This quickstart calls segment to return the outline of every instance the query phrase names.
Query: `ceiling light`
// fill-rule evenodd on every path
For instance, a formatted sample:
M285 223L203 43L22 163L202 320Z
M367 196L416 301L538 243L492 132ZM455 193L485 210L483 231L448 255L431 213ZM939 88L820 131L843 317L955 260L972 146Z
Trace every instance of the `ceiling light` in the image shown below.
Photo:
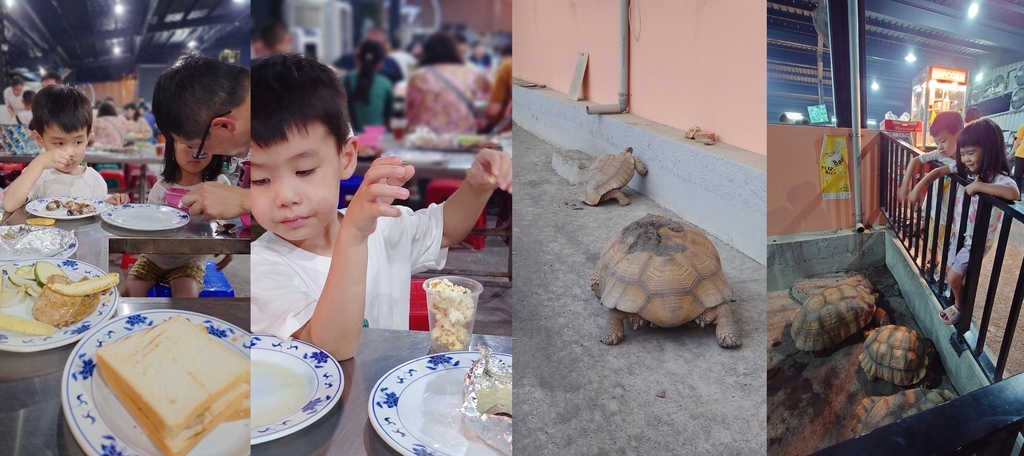
M246 0L233 0L234 3L242 3Z
M41 66L39 67L40 75L45 75L46 73L46 71L44 67Z
M912 52L908 52L907 56L905 58L906 61L911 62L915 62L917 59L913 52L911 51Z
M979 9L979 6L976 2L971 4L968 11L968 16L971 18L975 17L978 13Z
M871 88L874 90L878 90L879 86L876 81L873 81L871 85Z
M983 73L980 73L976 75L975 80L977 82L981 82L983 78Z
M197 42L194 40L190 40L187 44L187 45L191 50L191 48L195 48L197 46Z
M123 13L124 12L124 8L123 4L119 3L118 2L115 6L115 13L119 15Z
M797 121L803 119L804 117L802 113L794 112L785 112L786 116L790 119L794 121Z
M873 119L868 119L867 122L868 125L877 125L877 120Z
M113 51L115 56L116 55L120 55L121 53L121 49L119 46L115 45Z
M14 0L6 0L6 6L9 8L13 8L14 4Z

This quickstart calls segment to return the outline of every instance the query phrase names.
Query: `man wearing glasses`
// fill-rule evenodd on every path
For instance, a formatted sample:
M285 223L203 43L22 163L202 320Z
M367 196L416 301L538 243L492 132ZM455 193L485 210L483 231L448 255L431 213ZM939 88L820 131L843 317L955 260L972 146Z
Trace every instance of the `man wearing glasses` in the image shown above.
M154 87L152 113L161 132L177 143L185 145L197 159L210 154L245 157L250 146L250 70L195 53L191 53L180 58L174 65L159 76ZM188 207L190 215L201 215L206 219L230 219L250 214L250 197L247 189L210 182L206 182L182 197L181 204Z

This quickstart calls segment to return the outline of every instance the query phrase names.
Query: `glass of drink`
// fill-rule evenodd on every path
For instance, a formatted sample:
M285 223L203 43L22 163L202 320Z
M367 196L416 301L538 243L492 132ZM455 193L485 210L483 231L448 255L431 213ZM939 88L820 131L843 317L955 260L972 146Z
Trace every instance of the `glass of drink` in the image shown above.
M407 118L392 118L391 121L391 129L393 137L397 141L402 141L404 137L406 130L408 122Z

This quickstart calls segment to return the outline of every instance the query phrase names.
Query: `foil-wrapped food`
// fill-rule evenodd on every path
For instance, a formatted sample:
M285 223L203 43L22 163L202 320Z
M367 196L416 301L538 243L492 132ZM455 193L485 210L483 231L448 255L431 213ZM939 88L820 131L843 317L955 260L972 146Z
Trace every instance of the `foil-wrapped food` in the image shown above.
M512 367L493 355L489 346L480 346L480 358L470 366L464 382L465 401L462 409L463 419L471 429L487 443L507 455L512 455Z
M62 252L76 242L73 234L61 229L49 227L22 225L0 227L0 259L5 261L54 256Z

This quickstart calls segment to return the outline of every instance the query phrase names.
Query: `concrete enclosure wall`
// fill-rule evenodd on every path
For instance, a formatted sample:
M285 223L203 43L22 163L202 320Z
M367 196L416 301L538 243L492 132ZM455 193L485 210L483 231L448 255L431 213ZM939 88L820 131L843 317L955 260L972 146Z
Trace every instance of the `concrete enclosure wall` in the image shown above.
M709 2L701 0L633 0L630 9L629 112L683 130L695 125L716 133L722 142L764 155L766 151L764 114L767 101L764 41L766 26L763 3L747 0ZM589 52L589 64L583 84L583 100L600 104L617 103L619 65L619 0L516 0L513 13L515 59L514 76L565 93L569 91L578 53Z
M823 200L819 166L819 162L824 135L849 134L851 129L787 125L767 125L768 149L772 151L768 159L767 236L773 236L854 228L854 198L831 200ZM875 130L862 130L860 173L864 222L866 226L883 223L878 201L879 169L879 132ZM852 179L852 164L849 170Z

